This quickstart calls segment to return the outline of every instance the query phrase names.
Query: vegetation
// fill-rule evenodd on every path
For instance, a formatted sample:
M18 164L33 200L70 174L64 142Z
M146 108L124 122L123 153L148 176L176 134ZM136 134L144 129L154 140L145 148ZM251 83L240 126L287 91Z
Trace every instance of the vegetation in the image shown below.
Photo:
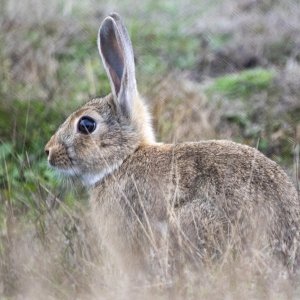
M258 92L262 90L267 90L270 86L274 77L272 72L266 69L259 68L255 69L252 69L233 74L226 75L218 77L210 88L212 92L218 92L222 94L231 98L242 97L246 100L250 95Z
M103 296L99 296L99 283L123 280L122 274L116 274L114 269L106 269L102 258L97 254L100 247L94 239L88 220L87 194L78 183L65 182L48 168L43 149L45 144L57 127L71 111L92 97L109 93L109 84L96 50L96 34L104 15L111 11L117 11L122 14L131 34L135 50L139 91L145 95L153 112L158 140L169 142L215 138L227 138L257 147L268 156L281 164L295 181L299 183L300 103L300 65L299 42L300 10L296 0L276 1L198 1L194 0L162 1L147 0L138 4L132 0L109 2L57 0L47 4L40 0L2 0L0 15L0 231L0 298L24 296L36 300L42 290L47 298L73 299L77 294L81 298L115 298L118 292L103 288ZM245 296L254 297L299 297L299 293L286 278L276 278L273 285L263 276L269 274L267 269L259 278L243 262L232 271L228 262L218 269L203 270L200 275L190 272L182 285L173 283L183 297L221 298L219 292L232 298ZM139 297L143 291L151 298L150 288L136 293L131 285L127 296ZM162 299L168 295L168 283L164 281L165 289L156 289L157 297ZM111 281L103 279L104 273L110 276ZM245 281L239 284L241 274L245 276ZM99 280L95 281L91 274L97 274ZM256 288L250 286L250 279ZM119 284L124 291L127 287Z

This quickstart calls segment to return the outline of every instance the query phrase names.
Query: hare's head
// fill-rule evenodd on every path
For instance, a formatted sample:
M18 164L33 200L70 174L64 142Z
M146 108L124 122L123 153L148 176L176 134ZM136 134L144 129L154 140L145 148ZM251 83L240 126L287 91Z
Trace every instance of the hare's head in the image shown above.
M127 31L117 14L113 14L105 18L100 27L98 35L98 47L100 55L110 81L111 89L111 94L103 98L97 98L90 101L68 117L46 145L45 150L48 157L49 164L65 174L79 177L87 185L92 185L114 170L131 154L141 145L155 142L150 121L150 117L144 104L137 91L135 74L134 57L131 42Z

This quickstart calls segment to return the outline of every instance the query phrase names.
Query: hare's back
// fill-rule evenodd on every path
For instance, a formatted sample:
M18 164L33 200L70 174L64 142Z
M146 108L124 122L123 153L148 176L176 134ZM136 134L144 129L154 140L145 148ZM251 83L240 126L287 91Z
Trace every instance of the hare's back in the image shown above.
M224 194L225 197L233 197L235 192L239 190L244 193L245 197L257 194L264 194L264 199L269 197L273 199L284 197L289 194L291 199L297 198L295 188L286 174L275 162L269 159L260 152L254 148L229 141L223 140L213 141L205 141L197 143L188 143L175 146L176 158L177 165L180 170L181 176L181 180L192 189L191 182L194 178L195 189L197 189L197 184L202 183L210 190L214 185L216 194Z
M228 200L235 203L239 202L260 201L258 200L274 202L273 205L278 206L286 205L291 206L298 206L297 195L295 188L284 171L273 161L269 159L257 150L248 146L224 140L212 140L193 143L185 143L174 145L154 145L141 147L134 155L126 167L126 172L134 174L134 177L143 181L145 185L151 188L162 186L162 191L176 190L176 196L179 202L191 201L194 199L201 199L209 197ZM174 187L167 190L166 185ZM155 194L154 190L150 193Z

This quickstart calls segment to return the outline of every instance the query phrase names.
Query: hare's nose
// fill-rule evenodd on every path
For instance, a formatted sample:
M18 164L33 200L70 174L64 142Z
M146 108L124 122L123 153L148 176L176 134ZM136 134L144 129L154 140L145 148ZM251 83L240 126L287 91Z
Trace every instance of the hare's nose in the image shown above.
M56 138L55 136L52 136L45 146L44 149L44 153L45 153L47 157L49 162L52 160L53 156L53 153L54 155L57 149L57 145Z
M47 157L49 158L51 151L51 146L47 144L44 149L44 151Z

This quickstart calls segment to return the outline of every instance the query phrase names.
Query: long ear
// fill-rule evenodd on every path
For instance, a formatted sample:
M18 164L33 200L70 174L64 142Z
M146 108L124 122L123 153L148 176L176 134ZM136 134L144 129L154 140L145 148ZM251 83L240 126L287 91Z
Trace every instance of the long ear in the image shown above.
M133 104L133 100L137 93L135 73L134 56L131 42L126 28L118 15L114 13L104 19L99 29L98 38L98 47L100 55L110 81L111 87L115 102L120 109L123 115L129 118L131 117L132 108Z

